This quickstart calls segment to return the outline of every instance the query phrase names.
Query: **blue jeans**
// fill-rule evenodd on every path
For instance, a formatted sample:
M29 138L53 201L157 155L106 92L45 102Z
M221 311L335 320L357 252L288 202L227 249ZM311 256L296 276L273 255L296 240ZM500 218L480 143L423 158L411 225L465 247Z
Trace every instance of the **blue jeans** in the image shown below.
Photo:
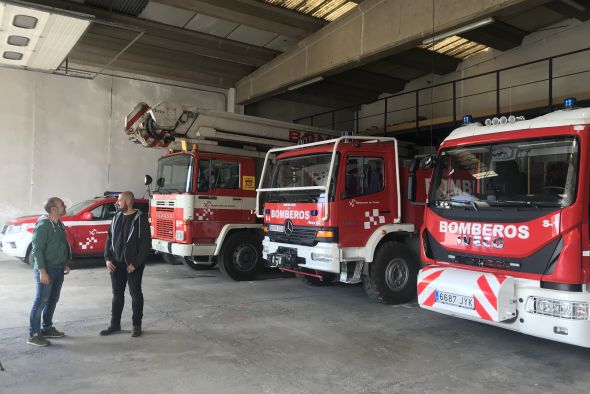
M46 268L50 280L49 284L45 285L40 282L40 272L37 268L34 271L36 286L36 294L30 315L30 322L29 333L31 337L41 332L41 316L43 319L43 331L53 326L52 320L55 309L60 296L61 289L64 279L63 267L58 269L52 268Z

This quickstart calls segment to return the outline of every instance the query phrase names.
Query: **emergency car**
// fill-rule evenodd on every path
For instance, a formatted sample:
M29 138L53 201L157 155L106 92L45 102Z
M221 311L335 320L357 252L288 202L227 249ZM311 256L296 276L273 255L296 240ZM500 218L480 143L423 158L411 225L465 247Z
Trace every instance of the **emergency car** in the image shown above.
M66 210L66 215L61 218L66 228L67 237L71 252L72 258L102 256L109 226L116 211L115 203L119 193L105 193L104 196L79 202ZM31 243L36 221L42 215L30 215L16 218L6 222L0 231L0 250L7 255L16 257L29 264L34 263L31 251ZM134 206L143 212L148 212L148 201L144 199L137 199Z

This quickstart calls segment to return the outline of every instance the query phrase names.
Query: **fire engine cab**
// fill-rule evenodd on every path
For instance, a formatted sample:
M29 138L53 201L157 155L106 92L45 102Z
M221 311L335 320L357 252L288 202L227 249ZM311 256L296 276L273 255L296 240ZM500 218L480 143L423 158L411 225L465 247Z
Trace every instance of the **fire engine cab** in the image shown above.
M513 117L488 119L484 124L467 122L447 136L433 161L434 171L421 232L421 258L428 265L420 271L417 288L419 305L424 309L485 323L539 337L590 348L590 326L588 306L590 302L590 237L589 208L590 108L574 109L574 99L567 99L564 109L529 120Z
M419 267L418 249L413 250L412 242L422 222L423 205L409 203L402 190L410 176L409 170L400 160L400 145L396 139L356 136L347 136L331 140L269 150L257 194L259 200L264 200L264 210L258 214L264 221L263 257L274 267L293 272L304 282L316 285L325 284L337 278L343 283L363 283L366 294L382 303L401 303L413 299L416 293L416 277ZM418 192L418 200L425 197L425 177L430 171L416 169L411 176L422 187Z
M334 135L334 131L232 113L205 110L163 102L153 107L140 102L127 117L125 131L132 141L151 148L176 148L177 152L168 154L159 159L154 193L150 201L150 212L153 249L164 254L164 259L180 261L194 269L208 268L216 264L225 275L235 280L252 280L263 265L261 258L262 225L255 216L256 178L262 168L258 165L268 148L279 146L288 146L302 136L322 140ZM146 184L151 184L151 177L146 176ZM187 150L189 143L193 146L192 151Z

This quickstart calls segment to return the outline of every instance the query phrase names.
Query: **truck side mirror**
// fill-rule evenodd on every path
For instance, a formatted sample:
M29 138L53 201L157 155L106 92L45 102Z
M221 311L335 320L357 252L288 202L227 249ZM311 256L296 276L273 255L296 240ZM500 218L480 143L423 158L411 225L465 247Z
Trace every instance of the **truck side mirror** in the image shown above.
M431 168L435 166L436 164L436 159L433 155L429 155L422 159L421 167L424 168Z
M152 177L151 176L146 174L144 178L144 185L148 186L151 185L152 181Z
M161 177L157 179L156 183L158 187L163 187L165 182L164 180L165 179Z

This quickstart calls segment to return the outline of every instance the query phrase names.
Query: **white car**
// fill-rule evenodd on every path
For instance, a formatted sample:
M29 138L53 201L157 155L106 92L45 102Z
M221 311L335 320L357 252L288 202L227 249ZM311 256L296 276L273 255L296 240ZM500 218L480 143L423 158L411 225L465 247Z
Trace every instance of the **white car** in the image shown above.
M72 258L85 257L98 257L103 255L107 233L112 219L116 211L115 203L117 199L118 193L105 193L105 197L98 197L78 203L66 210L66 215L61 218L66 228L66 234ZM10 256L18 258L31 265L34 261L31 251L32 238L36 223L40 215L30 215L16 218L8 221L0 230L0 251ZM149 202L144 199L135 199L135 207L144 212L148 212Z

